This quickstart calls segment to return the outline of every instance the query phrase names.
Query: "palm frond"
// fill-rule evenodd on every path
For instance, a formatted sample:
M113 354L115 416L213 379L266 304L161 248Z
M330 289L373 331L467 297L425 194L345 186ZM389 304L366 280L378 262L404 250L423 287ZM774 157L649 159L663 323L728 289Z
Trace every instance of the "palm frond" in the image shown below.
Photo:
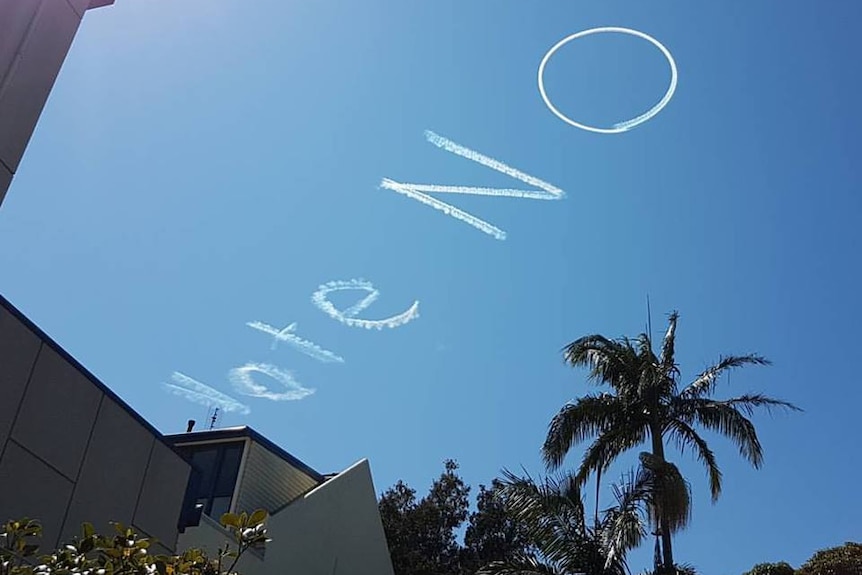
M720 357L718 362L705 370L699 375L685 388L680 392L680 396L686 398L695 398L704 397L712 394L718 380L723 373L729 370L747 365L771 365L770 361L763 357L755 354L748 354L750 355Z
M761 466L763 457L762 448L753 423L739 411L743 404L732 404L727 402L708 399L686 399L679 402L676 408L677 418L689 425L695 423L709 430L717 432L731 440L737 447L741 455L750 462L753 467L757 468Z
M676 564L675 566L678 575L697 575L697 570L695 566L689 563L685 563L681 564Z
M618 457L625 452L638 446L645 442L648 436L648 423L643 413L627 411L622 413L618 424L597 437L587 449L584 454L576 476L577 485L583 486L589 478L591 474L599 470L604 470Z
M620 392L633 375L632 368L638 366L637 353L629 340L625 338L615 341L600 335L590 335L578 339L566 346L563 350L564 361L574 367L586 367L590 369L590 379L600 384L606 384Z
M637 377L636 393L635 397L641 401L671 393L674 385L674 373L666 374L660 364L658 359L653 352L648 334L640 334L637 339L638 359L638 364L636 368ZM631 383L626 388L632 389Z
M607 551L600 537L596 535L580 544L577 549L559 562L560 568L568 575L580 574L585 575L628 575L628 569L624 561L615 558L610 561L607 560Z
M722 487L722 473L718 465L714 454L704 439L700 437L694 429L683 421L672 419L667 430L670 436L675 442L680 452L684 453L687 448L691 448L697 458L706 468L708 476L712 501L716 502L720 495Z
M636 346L638 357L642 362L658 363L658 359L656 358L652 349L652 342L649 335L645 333L640 333L636 339Z
M618 424L619 415L623 408L622 402L615 396L603 393L597 396L588 396L580 398L573 404L567 404L554 417L549 425L548 433L542 449L544 462L549 469L556 469L561 466L566 455L573 446L593 437L600 435Z
M628 551L640 546L647 535L647 515L645 506L649 504L650 496L648 478L640 468L637 473L632 471L623 476L621 483L611 485L616 505L605 510L603 516L600 529L607 552L606 568L610 566L612 562L616 561L620 562L627 568L625 557Z
M792 411L803 411L802 409L789 402L769 397L762 394L751 393L753 394L746 394L728 399L720 402L731 406L744 412L749 416L753 415L755 408L764 408L769 414L774 409L778 409Z
M673 533L685 528L691 520L691 492L689 484L675 465L647 452L642 452L639 456L640 461L650 493L648 511L651 521L655 524L664 524Z
M499 561L493 562L479 569L475 575L568 575L555 566L550 564L544 563L534 556L530 555L526 555L507 561Z
M557 477L547 477L541 482L537 483L527 474L523 477L515 475L505 469L500 494L508 511L520 521L529 537L545 557L556 559L564 558L570 553L572 548L588 538L583 503L580 490L571 473L562 474Z

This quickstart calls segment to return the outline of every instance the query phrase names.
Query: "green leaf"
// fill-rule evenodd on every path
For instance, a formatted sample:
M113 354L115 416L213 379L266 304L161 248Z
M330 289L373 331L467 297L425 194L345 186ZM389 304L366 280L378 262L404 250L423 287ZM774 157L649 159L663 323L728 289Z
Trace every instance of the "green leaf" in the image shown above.
M241 519L238 515L231 513L224 513L219 520L221 524L226 527L230 527L239 528Z
M268 515L267 511L263 509L258 509L253 512L248 521L248 527L254 527L264 522Z
M82 525L82 530L84 538L90 538L95 534L95 530L92 524L88 522L84 522Z

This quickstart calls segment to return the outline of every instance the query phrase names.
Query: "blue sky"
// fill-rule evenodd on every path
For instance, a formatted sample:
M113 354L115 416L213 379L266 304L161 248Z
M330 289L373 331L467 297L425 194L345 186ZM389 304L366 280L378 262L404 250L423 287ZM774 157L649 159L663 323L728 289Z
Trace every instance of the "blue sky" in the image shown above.
M167 394L161 386L177 370L247 404L251 414L225 414L222 425L250 424L323 473L344 468L360 457L369 457L379 491L401 478L422 491L441 470L443 458L456 458L470 484L488 483L503 467L541 471L539 451L548 421L564 402L590 391L582 373L563 366L559 348L584 334L636 335L646 324L645 297L651 297L654 332L662 333L666 312L680 310L678 358L689 377L725 353L762 352L775 366L741 371L718 387L721 395L759 390L801 405L803 414L755 418L767 456L763 470L751 470L725 441L710 436L727 479L721 501L711 506L704 473L690 457L675 455L696 491L694 523L675 543L676 555L707 573L738 575L760 561L786 560L797 566L816 550L858 537L859 499L845 491L859 473L856 421L861 392L855 362L860 311L859 232L858 95L862 70L854 65L862 7L855 3L765 2L743 6L681 2L330 2L122 0L87 14L0 213L0 262L2 293L163 432L182 431L189 417L204 423L206 408ZM535 73L543 54L565 35L596 26L626 26L651 34L671 50L679 68L679 87L666 109L643 125L621 135L595 135L565 125L542 104ZM558 51L547 68L547 89L559 109L583 122L607 126L640 114L663 96L671 74L660 52L642 40L618 34L581 39ZM380 185L381 178L441 185L524 187L518 182L425 142L426 128L553 184L568 193L560 202L470 196L441 198L507 231L503 242ZM373 320L399 314L418 299L421 317L399 328L370 331L342 325L313 306L310 295L324 282L362 277L374 283L381 297L359 316ZM228 371L252 361L288 370L315 393L297 402L243 397L228 382ZM297 321L296 334L344 357L345 363L320 363L245 326L255 319L280 328ZM355 291L331 296L342 310L365 294ZM650 562L649 548L632 558L638 570Z

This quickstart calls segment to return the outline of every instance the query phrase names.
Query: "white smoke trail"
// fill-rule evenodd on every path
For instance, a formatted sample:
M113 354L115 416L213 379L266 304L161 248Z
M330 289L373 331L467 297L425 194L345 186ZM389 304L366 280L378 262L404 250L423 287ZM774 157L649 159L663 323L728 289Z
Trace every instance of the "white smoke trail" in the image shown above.
M501 241L506 239L506 232L490 223L440 200L426 194L431 193L444 193L467 194L497 197L511 197L525 199L558 200L565 198L565 192L549 183L514 168L506 164L460 145L427 129L424 134L428 141L444 150L480 164L539 189L540 190L525 190L506 188L496 188L461 186L447 186L423 184L402 183L386 178L382 180L380 187L405 195L438 210L479 230Z
M618 27L598 27L574 33L561 40L546 52L538 67L538 89L545 104L552 113L564 122L572 126L591 132L605 134L615 134L627 131L649 120L661 111L671 99L676 89L678 81L678 73L675 61L669 50L660 42L648 34L634 29ZM638 37L648 41L660 50L669 63L671 75L670 84L667 91L660 101L648 111L632 119L616 123L610 128L602 128L588 125L578 122L567 116L554 106L545 90L544 79L544 73L547 65L551 58L557 51L570 42L583 37L603 33L619 33Z
M452 193L501 197L509 197L525 199L556 200L560 198L545 191L513 189L476 187L431 185L424 184L402 184L410 187L410 189L421 192L432 193Z
M360 319L355 317L358 313L365 309L379 297L379 292L372 283L362 279L331 281L320 286L312 295L312 303L332 318L350 327L359 327L371 329L395 328L408 323L419 316L418 310L419 302L415 301L406 311L391 317L379 320L370 320ZM370 293L363 300L343 311L337 309L327 297L329 293L346 290L363 290Z
M310 341L293 334L297 327L296 321L281 330L262 322L254 321L245 323L247 326L273 336L272 348L274 349L278 341L283 342L291 346L299 352L325 363L344 363L344 359L340 356L333 352L325 349Z
M379 291L370 284L370 282L367 282L367 286L371 289L362 288L370 292L367 296L346 310L341 313L346 317L353 318L372 304L379 298Z
M419 305L419 301L415 301L406 311L382 320L367 320L352 318L342 318L338 320L350 327L356 327L381 330L384 328L395 328L406 324L419 317L418 309Z
M380 187L400 193L436 209L456 219L464 222L501 241L506 239L506 232L483 220L453 206L416 190L409 184L404 184L388 179L383 179L380 185Z
M542 180L511 167L504 163L458 144L427 129L425 135L427 141L447 151L483 165L518 180L546 191L557 199L561 199L565 197L564 191Z
M162 383L163 387L169 392L208 407L217 407L227 412L238 412L245 415L250 413L249 407L209 386L179 372L174 372L171 377L172 383Z
M230 370L228 376L237 392L253 397L278 401L300 400L314 393L314 389L306 388L296 381L291 373L269 364L253 363L247 363L246 365ZM252 377L252 373L260 373L280 382L287 390L281 393L270 391L266 386L256 382Z

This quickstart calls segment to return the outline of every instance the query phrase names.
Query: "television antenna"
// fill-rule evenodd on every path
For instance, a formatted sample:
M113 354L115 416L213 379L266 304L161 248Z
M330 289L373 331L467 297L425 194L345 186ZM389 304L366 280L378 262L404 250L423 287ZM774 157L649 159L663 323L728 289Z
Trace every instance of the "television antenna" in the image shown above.
M215 407L213 410L211 415L208 414L210 421L209 430L215 429L214 428L218 420L219 414L219 408Z

